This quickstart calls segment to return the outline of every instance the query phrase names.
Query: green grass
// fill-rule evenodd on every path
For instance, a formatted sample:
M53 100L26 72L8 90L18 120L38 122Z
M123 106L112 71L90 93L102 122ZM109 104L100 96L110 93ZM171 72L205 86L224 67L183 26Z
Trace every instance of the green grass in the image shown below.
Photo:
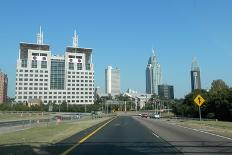
M43 116L41 111L41 113L24 113L18 112L20 113L0 113L0 121L9 121L18 120L33 119L43 119L50 118L50 115L49 114L43 113Z
M12 144L19 143L31 145L39 145L43 143L55 143L72 135L85 129L103 121L109 118L100 118L102 119L88 120L81 121L75 122L61 122L61 123L57 125L54 123L47 125L40 126L25 130L21 131L4 134L0 134L0 144Z
M221 135L232 138L232 122L228 122L208 120L204 121L194 120L176 120L177 124L184 126L193 128L198 129L204 130L209 132Z
M205 121L191 120L187 120L183 122L189 124L202 125L212 127L217 127L227 129L231 129L232 131L232 122L215 121Z

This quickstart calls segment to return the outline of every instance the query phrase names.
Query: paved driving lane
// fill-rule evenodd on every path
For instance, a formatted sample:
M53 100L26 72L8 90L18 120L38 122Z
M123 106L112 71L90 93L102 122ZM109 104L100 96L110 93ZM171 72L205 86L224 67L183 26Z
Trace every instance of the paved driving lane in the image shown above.
M150 130L142 125L137 121L130 117L126 116L122 116L115 119L88 139L83 143L79 145L73 150L69 154L87 155L91 154L108 155L130 155L128 154L137 155L163 154L181 154L177 149L161 139Z

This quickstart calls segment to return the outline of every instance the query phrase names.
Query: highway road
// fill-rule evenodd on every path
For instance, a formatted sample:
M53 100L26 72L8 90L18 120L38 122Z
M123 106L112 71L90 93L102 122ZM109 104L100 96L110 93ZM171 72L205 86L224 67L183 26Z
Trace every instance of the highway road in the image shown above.
M119 116L107 123L106 123L100 127L95 130L90 132L81 139L79 139L77 143L70 146L64 150L63 154L69 154L88 155L92 154L101 155L136 155L169 154L192 154L196 155L213 154L232 154L232 139L200 131L193 129L183 127L173 124L161 119L159 120L146 118L142 118L134 116ZM71 137L73 141L74 137Z
M161 138L185 154L196 154L200 155L207 154L213 155L211 154L232 154L232 139L218 135L213 134L208 131L194 129L181 126L178 125L174 123L163 120L148 119L136 117L133 118L135 119L142 124L153 131L159 138Z
M127 116L122 116L115 119L101 129L88 139L68 152L66 153L69 154L88 155L92 154L101 155L139 155L160 154L183 154L167 142L162 139L157 137L150 129L140 123L135 119L131 117Z

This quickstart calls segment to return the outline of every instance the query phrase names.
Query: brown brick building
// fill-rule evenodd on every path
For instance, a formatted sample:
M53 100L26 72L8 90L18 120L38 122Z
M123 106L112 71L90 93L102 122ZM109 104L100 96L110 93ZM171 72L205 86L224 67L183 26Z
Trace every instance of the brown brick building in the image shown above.
M1 103L6 102L7 98L7 93L8 79L6 74L4 74L1 70L0 73L0 104L3 104Z

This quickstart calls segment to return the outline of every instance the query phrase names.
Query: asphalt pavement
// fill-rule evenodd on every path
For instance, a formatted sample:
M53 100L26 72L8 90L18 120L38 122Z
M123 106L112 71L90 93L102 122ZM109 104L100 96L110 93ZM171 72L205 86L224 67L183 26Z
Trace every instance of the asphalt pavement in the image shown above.
M150 119L148 118L132 117L136 120L154 132L159 138L164 140L185 154L203 155L210 154L210 155L215 154L215 155L222 154L232 154L232 139L218 135L214 134L209 131L194 129L181 126L169 121L160 119Z
M181 152L164 140L160 138L155 134L150 129L143 125L138 121L129 116L120 116L115 119L109 123L82 143L73 148L68 154L88 155L92 154L97 155L142 155L163 154L182 154Z

